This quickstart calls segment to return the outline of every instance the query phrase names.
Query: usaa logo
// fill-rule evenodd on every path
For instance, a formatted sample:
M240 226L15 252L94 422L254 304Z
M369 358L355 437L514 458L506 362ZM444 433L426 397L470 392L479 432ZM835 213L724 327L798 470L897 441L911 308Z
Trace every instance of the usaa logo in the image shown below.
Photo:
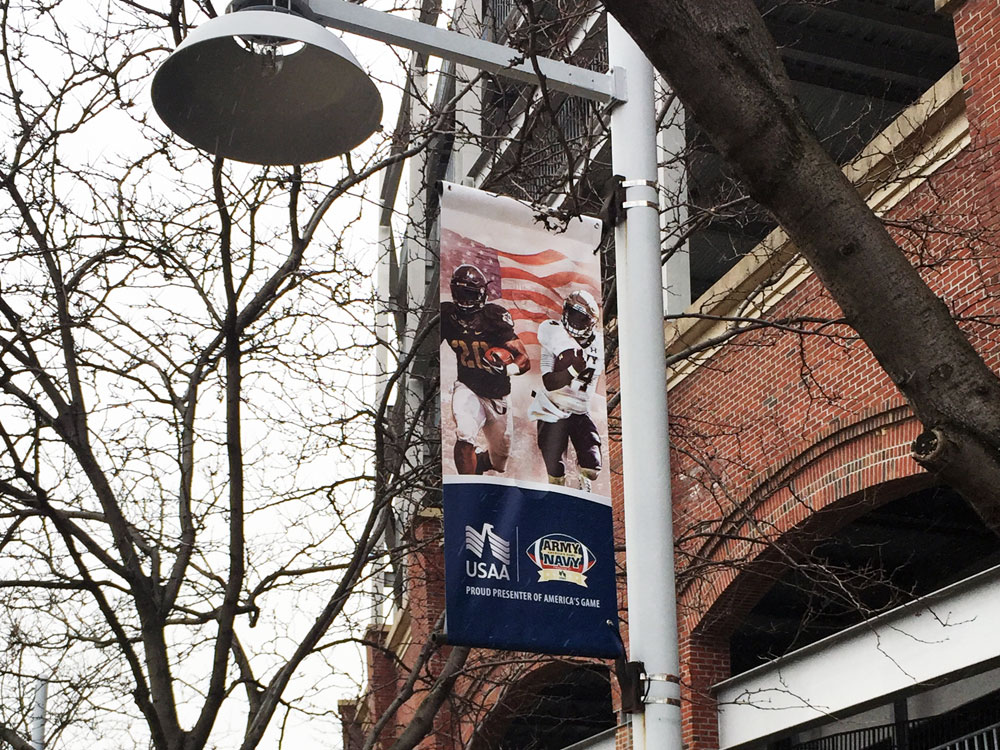
M494 531L492 524L486 523L479 532L473 527L467 525L465 529L465 549L480 561L466 559L466 575L472 578L503 580L510 580L508 566L510 562L510 543ZM493 558L493 562L488 562L484 559L487 555Z
M579 540L564 534L551 534L539 538L529 546L526 554L539 569L539 582L552 581L564 581L587 587L585 573L597 563L592 552Z

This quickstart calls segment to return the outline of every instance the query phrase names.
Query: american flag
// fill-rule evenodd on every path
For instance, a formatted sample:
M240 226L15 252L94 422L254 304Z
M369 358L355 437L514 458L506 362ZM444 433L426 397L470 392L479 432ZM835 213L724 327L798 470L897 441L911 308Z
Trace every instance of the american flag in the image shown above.
M537 326L546 319L560 319L564 298L573 290L587 290L597 299L601 298L596 283L597 276L596 269L581 268L581 263L559 251L551 249L545 249L537 252L521 254L499 252L499 258L502 295L515 323L515 329L525 345L537 345L538 341L536 333ZM596 265L596 258L585 259Z
M599 301L599 259L591 254L581 258L571 258L561 251L549 248L527 250L520 252L499 251L449 230L443 230L442 235L442 258L448 267L442 269L442 292L447 294L447 284L455 267L464 263L476 264L489 280L489 300L500 302L511 313L518 336L528 348L532 359L537 359L537 326L546 319L560 319L564 299L572 290L587 290Z

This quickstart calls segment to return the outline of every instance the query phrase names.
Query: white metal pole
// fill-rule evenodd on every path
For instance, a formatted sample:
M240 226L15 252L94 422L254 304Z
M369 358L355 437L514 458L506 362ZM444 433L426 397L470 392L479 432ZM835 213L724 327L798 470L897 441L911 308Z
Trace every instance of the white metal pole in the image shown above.
M44 750L45 744L45 734L46 712L48 681L44 678L35 678L35 688L29 722L30 730L30 743L34 750Z
M613 109L611 124L613 171L624 178L626 220L616 231L616 259L627 574L629 659L644 662L648 686L644 712L633 714L633 747L637 750L681 750L678 672L679 666L675 594L661 276L653 73L652 66L630 36L608 15L609 61L612 67L626 70L627 101Z

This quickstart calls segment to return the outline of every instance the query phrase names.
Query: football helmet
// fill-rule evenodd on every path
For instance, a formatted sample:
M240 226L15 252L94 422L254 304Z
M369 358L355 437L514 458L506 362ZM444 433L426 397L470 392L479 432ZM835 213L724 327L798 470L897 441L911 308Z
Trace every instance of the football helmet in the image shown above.
M487 299L487 280L482 271L472 264L461 264L454 272L451 278L450 285L452 299L459 311L471 313L483 309Z
M562 323L567 332L578 341L583 341L591 337L597 322L598 314L597 304L592 295L584 290L578 290L570 293L565 299L562 314Z

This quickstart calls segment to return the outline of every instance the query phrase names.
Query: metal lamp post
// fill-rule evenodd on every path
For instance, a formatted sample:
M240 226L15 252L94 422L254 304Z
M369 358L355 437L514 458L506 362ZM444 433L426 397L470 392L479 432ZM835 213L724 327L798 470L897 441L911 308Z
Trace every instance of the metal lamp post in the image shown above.
M377 129L383 108L377 89L341 41L325 30L324 26L397 45L526 82L537 82L536 63L549 88L614 105L611 124L613 170L624 179L626 219L616 230L629 620L630 658L644 664L644 709L633 716L633 745L638 750L681 750L677 641L660 258L653 71L649 61L611 16L608 20L610 73L600 73L549 59L526 61L518 50L339 0L235 0L228 14L203 24L186 39L155 74L152 93L154 106L166 125L194 145L229 158L258 164L287 164L320 161L349 151Z

